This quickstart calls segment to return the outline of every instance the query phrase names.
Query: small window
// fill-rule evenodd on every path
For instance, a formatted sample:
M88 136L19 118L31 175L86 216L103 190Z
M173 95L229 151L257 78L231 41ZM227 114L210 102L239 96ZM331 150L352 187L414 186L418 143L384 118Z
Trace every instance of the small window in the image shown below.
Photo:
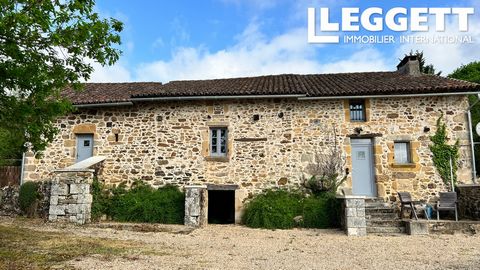
M210 150L210 155L213 156L218 156L222 157L227 155L227 128L211 128L210 131L210 143L211 141Z
M412 163L411 158L410 143L408 142L395 142L394 145L394 159L396 164L408 164Z
M350 112L350 121L357 122L365 122L366 120L365 105L365 101L363 100L352 100L351 99L349 108Z

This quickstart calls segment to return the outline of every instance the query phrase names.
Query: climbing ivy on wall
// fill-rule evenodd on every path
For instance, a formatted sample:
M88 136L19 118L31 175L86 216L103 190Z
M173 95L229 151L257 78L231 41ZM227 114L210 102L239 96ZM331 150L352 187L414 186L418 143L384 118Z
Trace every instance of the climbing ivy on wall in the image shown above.
M433 155L433 161L439 173L445 184L449 184L451 176L450 171L450 158L452 159L453 177L454 184L457 179L456 173L458 168L459 150L459 142L458 140L452 145L447 144L448 139L446 129L446 125L442 121L443 115L438 118L436 126L437 128L435 135L430 137L430 138L433 143L429 147Z

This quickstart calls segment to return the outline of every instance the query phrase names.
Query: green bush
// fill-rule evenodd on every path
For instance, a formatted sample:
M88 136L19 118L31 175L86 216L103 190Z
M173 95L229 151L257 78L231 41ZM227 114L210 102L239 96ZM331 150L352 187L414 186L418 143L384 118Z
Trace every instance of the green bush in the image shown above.
M35 210L35 203L36 203L38 198L39 198L38 188L38 184L35 182L27 182L23 184L22 184L19 191L19 205L21 210L29 216L32 216Z
M169 185L155 189L141 182L136 182L129 191L122 186L116 188L111 191L112 195L108 203L103 202L104 211L108 215L115 221L130 222L142 222L172 224L182 224L184 217L184 205L185 195L177 187Z
M273 190L269 190L256 196L246 205L243 217L243 222L246 226L254 228L279 229L288 229L297 226L301 226L307 228L332 228L339 227L339 217L340 205L334 194L325 192L320 195L315 195L308 197L297 191ZM298 224L293 219L297 216L302 216L304 221Z
M91 207L91 216L92 220L97 221L103 216L101 215L107 214L109 208L110 202L110 191L106 189L105 188L103 184L96 178L94 178L94 179L91 186L92 200L93 199Z
M293 228L295 225L294 217L300 215L302 211L302 205L303 197L300 193L281 190L268 190L265 192L258 195L246 205L243 220L244 224L250 227L256 228L279 229L284 229Z
M304 200L303 209L303 227L310 228L332 228L339 227L339 218L340 204L339 202L332 193L325 193L321 195L308 197Z

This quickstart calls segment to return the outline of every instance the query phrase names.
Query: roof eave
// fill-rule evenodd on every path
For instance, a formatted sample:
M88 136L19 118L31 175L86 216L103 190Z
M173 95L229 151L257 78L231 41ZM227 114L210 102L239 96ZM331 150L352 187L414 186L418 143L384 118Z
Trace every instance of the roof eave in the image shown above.
M300 100L322 100L345 99L353 99L376 98L398 98L417 97L421 97L444 96L454 96L465 95L480 94L480 90L476 91L460 92L452 92L434 93L412 94L403 94L381 95L360 95L338 96L321 96L305 97L297 98Z

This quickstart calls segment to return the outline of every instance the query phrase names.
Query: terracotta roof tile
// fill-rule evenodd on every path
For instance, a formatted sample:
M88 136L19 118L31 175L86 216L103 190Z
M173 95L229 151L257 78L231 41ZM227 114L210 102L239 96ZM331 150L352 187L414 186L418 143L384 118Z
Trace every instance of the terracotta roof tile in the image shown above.
M162 83L156 82L135 82L131 83L84 83L84 89L80 91L75 91L72 89L67 89L63 92L63 96L71 100L72 104L88 104L103 103L124 102L128 102L132 96L148 92L158 91L156 90L163 85Z
M397 72L366 72L362 73L325 74L305 75L298 75L290 74L226 79L173 81L165 84L157 83L85 83L85 91L77 92L70 90L65 91L67 97L71 99L74 104L104 103L129 101L133 98L150 97L209 96L271 95L303 94L311 97L340 96L383 95L441 93L460 92L471 92L480 91L480 85L463 81L430 75L414 76L407 75Z

